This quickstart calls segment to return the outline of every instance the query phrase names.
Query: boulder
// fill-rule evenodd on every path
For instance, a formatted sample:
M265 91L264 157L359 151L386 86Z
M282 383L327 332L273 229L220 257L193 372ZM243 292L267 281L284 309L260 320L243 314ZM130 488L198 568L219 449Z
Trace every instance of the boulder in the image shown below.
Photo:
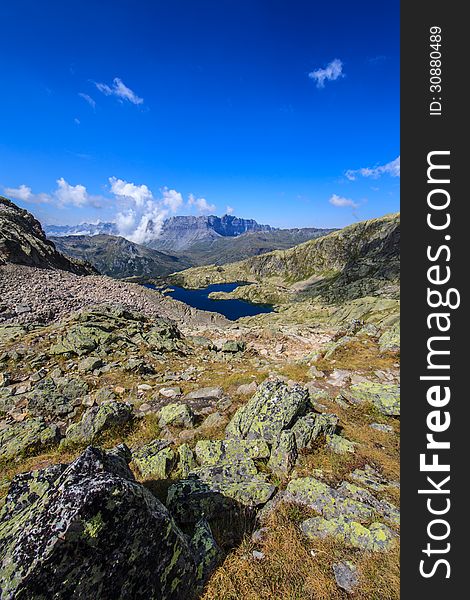
M199 468L192 471L186 479L178 481L168 489L167 505L171 512L180 523L193 523L198 521L202 516L211 519L227 512L236 511L243 507L255 507L265 504L275 492L276 487L266 481L266 476L258 473L255 465L250 458L240 462L224 463Z
M349 546L366 551L386 551L392 546L396 538L392 530L382 523L376 522L367 527L356 521L339 518L328 519L321 517L315 517L305 520L301 525L302 532L310 539L324 538L328 536L332 536Z
M0 587L4 598L34 598L45 597L63 600L70 598L112 598L118 600L133 598L159 598L163 600L182 600L194 597L209 572L208 558L216 553L216 547L206 525L191 541L176 525L167 509L142 485L135 480L127 465L131 456L123 445L112 453L89 447L70 465L59 465L40 472L23 474L14 479L0 515Z
M267 381L260 386L255 394L246 405L238 409L226 429L227 438L244 439L262 439L271 444L276 444L282 431L291 427L297 418L305 413L308 401L308 391L300 385L288 386L281 381Z
M286 490L286 498L295 503L301 504L311 508L324 517L328 519L337 518L345 518L353 519L357 521L368 521L373 515L373 509L361 502L343 496L336 490L325 483L318 480L312 477L304 477L291 480L288 484Z
M93 441L101 434L107 430L124 425L132 419L133 413L131 404L114 401L108 401L96 406L92 407L86 410L81 418L80 422L73 424L67 429L64 443L88 443Z
M177 454L178 463L177 472L178 477L183 479L187 478L189 474L193 469L197 468L197 463L192 450L188 444L184 443L178 447Z
M392 383L377 383L368 381L353 385L347 390L342 390L342 394L349 402L356 403L369 402L373 404L378 411L387 416L400 416L400 386Z
M338 421L338 416L333 414L327 414L309 413L303 417L300 417L295 423L292 428L292 432L294 433L298 450L310 447L319 435L330 435L334 433L337 427Z
M335 453L340 454L355 453L355 448L357 444L341 436L334 434L326 436L326 446Z
M237 389L236 392L237 395L247 395L254 394L256 391L258 386L256 381L252 381L252 382L240 385Z
M28 404L29 413L35 416L43 416L48 418L55 417L63 418L74 412L76 406L80 404L82 399L88 392L88 384L82 380L77 378L59 377L55 379L48 377L38 382L33 389L25 394Z
M43 418L31 418L23 421L10 423L0 430L0 460L9 460L21 457L26 455L43 451L59 441L60 435L58 427L53 424L47 424Z
M223 395L223 389L220 387L206 387L195 390L191 392L186 395L186 399L191 400L221 399Z
M175 461L175 453L170 447L170 442L166 440L158 440L158 439L132 451L132 455L133 461L141 476L147 479L166 479L170 473Z
M240 462L247 458L254 459L265 459L269 458L270 452L268 445L262 440L243 440L229 439L227 440L202 440L197 442L195 449L197 460L202 465L215 465L221 462Z
M384 331L384 332L379 339L379 348L382 353L388 352L395 353L400 351L400 323L396 323Z
M236 340L228 340L222 344L221 351L225 353L233 353L242 352L245 350L246 346L245 342Z
M191 428L194 424L194 415L190 407L187 404L173 403L162 408L157 414L159 419L158 424L160 429L169 425L177 427Z
M290 472L293 468L297 459L298 455L296 442L296 438L293 432L285 430L281 432L278 445L272 449L270 458L268 462L268 467L274 475L283 478L287 477Z

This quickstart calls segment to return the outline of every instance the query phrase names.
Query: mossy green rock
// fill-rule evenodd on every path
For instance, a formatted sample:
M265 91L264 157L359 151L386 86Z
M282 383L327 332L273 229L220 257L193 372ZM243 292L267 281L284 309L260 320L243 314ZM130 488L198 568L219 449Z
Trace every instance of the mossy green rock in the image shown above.
M196 459L195 459L193 451L188 444L184 443L178 447L177 454L178 465L177 470L177 475L181 478L187 478L190 472L197 467Z
M225 430L227 438L244 439L262 439L271 444L276 443L282 430L290 428L297 418L305 413L308 401L308 391L300 385L295 385L291 387L280 381L267 381L261 385L246 405L239 408Z
M13 422L0 430L0 459L5 460L9 460L21 457L33 453L37 453L50 447L60 439L60 435L58 427L53 424L47 424L43 418L33 418L20 422Z
M283 478L287 477L290 472L293 468L296 462L298 455L296 440L296 437L291 430L281 431L279 442L272 450L270 458L268 462L268 467L274 475Z
M328 519L321 517L314 517L304 521L301 525L302 532L309 538L313 540L320 538L331 536L343 542L352 547L367 551L385 551L391 548L396 539L395 535L390 528L383 524L376 522L367 527L356 521L343 519L344 518Z
M355 453L356 443L353 442L341 436L334 434L326 436L326 446L332 451L338 454Z
M400 323L398 322L386 329L379 339L379 348L382 353L387 352L399 352L400 348Z
M310 447L320 434L330 435L335 432L339 420L337 415L325 413L324 414L311 413L299 418L292 427L292 432L294 433L298 450Z
M318 480L312 477L305 477L291 480L286 489L286 497L293 502L308 506L326 518L340 518L345 517L361 521L367 521L373 516L373 509L366 505L350 498L344 497L336 490L325 483Z
M175 462L175 453L170 447L170 442L166 440L154 440L148 444L132 451L132 457L135 465L139 471L142 477L156 479L166 479L169 475Z
M268 445L262 440L246 440L229 439L225 440L202 440L197 442L195 450L197 459L201 465L215 465L221 462L237 462L242 461L247 458L256 459L265 459L269 458L270 452Z
M379 383L366 381L352 385L347 392L343 391L342 394L349 400L353 402L371 402L382 414L390 416L400 416L400 385L389 383Z
M193 470L186 479L179 481L168 489L167 506L179 523L194 523L203 517L210 519L227 512L238 511L243 507L254 507L265 504L272 496L277 488L266 481L266 477L258 473L255 465L252 460L248 459L239 463L224 463L217 465L203 467Z
M63 418L73 412L76 406L87 393L89 389L87 383L80 379L62 377L55 380L48 377L37 383L32 391L24 395L28 402L28 410L32 415L37 416L51 417L55 416Z
M158 423L160 429L169 425L177 427L191 428L194 424L194 415L191 409L188 405L179 403L173 403L162 408L158 413L159 420Z
M104 402L98 406L87 409L78 423L73 424L67 429L64 444L73 443L87 443L93 441L99 435L107 430L123 426L131 420L133 413L131 404L111 400Z
M146 488L136 481L127 466L128 457L122 449L113 453L106 453L90 447L69 466L60 466L53 472L47 470L41 474L26 474L14 479L0 516L0 588L4 598L20 598L37 600L79 598L112 598L118 600L133 598L158 598L162 600L180 600L193 598L208 572L205 561L201 568L199 564L202 544L209 549L209 535L199 533L193 545L175 524L169 512Z

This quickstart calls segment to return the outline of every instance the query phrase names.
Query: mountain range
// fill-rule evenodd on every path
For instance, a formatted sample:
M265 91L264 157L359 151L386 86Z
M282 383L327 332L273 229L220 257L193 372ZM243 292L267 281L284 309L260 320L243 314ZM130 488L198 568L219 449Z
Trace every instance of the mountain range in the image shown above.
M117 235L117 229L114 223L83 224L74 226L47 226L46 231L49 237L64 254L79 259L86 260L93 264L101 273L119 278L132 277L160 277L194 266L213 264L219 265L254 256L277 249L286 249L308 240L330 233L331 229L308 228L286 229L277 229L268 225L258 224L254 219L244 219L229 215L221 217L211 216L175 216L164 221L159 235L146 245L137 244Z

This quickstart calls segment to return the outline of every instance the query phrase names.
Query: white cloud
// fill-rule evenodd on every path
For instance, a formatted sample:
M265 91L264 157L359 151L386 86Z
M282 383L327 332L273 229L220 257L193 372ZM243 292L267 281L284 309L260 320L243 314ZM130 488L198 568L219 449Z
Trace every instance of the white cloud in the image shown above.
M30 203L43 204L52 204L59 208L67 206L83 207L87 206L100 207L103 199L99 196L95 196L88 194L86 187L80 184L74 186L69 184L63 177L56 181L57 185L57 189L52 194L44 193L35 194L30 187L23 184L16 188L4 188L5 194L11 198Z
M350 199L333 194L330 198L329 201L333 206L340 207L347 207L356 208L360 205Z
M342 61L338 59L334 59L324 68L319 68L313 71L308 74L309 78L315 80L318 88L323 88L325 85L325 81L334 81L340 78L344 77L343 70L343 65Z
M10 198L28 202L32 201L34 195L31 188L23 184L16 188L4 188L4 193Z
M180 208L183 203L183 199L182 194L175 190L164 187L162 190L163 204L169 207L172 212L174 213Z
M195 198L193 194L190 193L188 203L191 206L195 206L199 213L203 214L208 213L214 212L216 210L216 206L212 204L209 204L205 198Z
M76 125L80 125L81 122L80 121L78 118L74 118L74 122Z
M144 100L140 97L123 83L122 79L115 77L112 86L102 83L95 82L97 89L107 96L115 96L121 100L125 100L133 104L138 105L143 104Z
M88 103L93 109L93 111L96 107L96 103L94 99L92 97L85 93L79 93L78 95Z
M390 162L383 165L378 166L371 168L363 168L355 170L348 170L345 174L348 179L352 181L356 179L358 175L365 177L369 177L375 179L379 178L384 174L388 174L393 177L400 177L400 155L397 158Z
M227 206L225 211L227 215L232 215L234 212L234 208L230 206Z
M111 191L116 196L132 199L138 207L144 206L146 201L153 200L153 195L150 189L145 185L136 185L115 177L110 177L109 182L111 185Z

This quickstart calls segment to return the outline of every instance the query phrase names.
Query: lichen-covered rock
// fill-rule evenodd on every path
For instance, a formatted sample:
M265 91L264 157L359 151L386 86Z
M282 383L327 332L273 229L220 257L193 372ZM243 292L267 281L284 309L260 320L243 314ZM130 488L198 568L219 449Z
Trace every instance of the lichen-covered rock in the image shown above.
M342 518L336 518L328 519L321 517L314 517L304 521L301 525L302 532L310 539L324 538L328 536L331 536L339 540L352 547L367 551L386 551L391 547L396 539L396 536L391 529L382 523L376 522L367 527L356 521Z
M81 360L78 364L78 370L81 372L89 372L99 368L103 365L103 361L98 357L90 356Z
M292 431L295 437L298 450L310 447L312 444L320 434L327 435L334 434L339 420L337 415L325 413L321 414L313 413L308 413L308 414L298 419L292 427Z
M339 492L328 485L312 477L305 477L291 480L287 486L286 491L286 499L310 507L323 516L328 519L345 517L359 521L367 521L373 516L373 508L355 500L342 496Z
M384 333L380 336L379 341L379 348L382 353L387 352L391 352L395 353L400 351L400 323L398 322L393 325L384 331Z
M196 523L191 541L191 547L195 557L197 566L196 575L196 580L199 586L205 582L211 572L216 568L223 558L223 554L212 534L211 528L205 518L202 518Z
M179 403L172 403L162 408L158 413L159 420L158 423L160 429L169 425L177 427L191 428L194 424L194 415L191 409L188 405Z
M262 440L245 440L229 439L227 440L202 440L197 442L195 449L197 459L201 465L215 465L221 462L240 462L247 458L256 459L265 459L269 458L270 452L268 445Z
M170 442L166 440L159 440L157 439L137 449L132 451L132 456L134 463L143 478L166 479L170 473L175 462L175 453L170 447Z
M336 434L326 435L326 446L335 453L340 454L354 453L355 449L356 443Z
M36 384L33 390L24 395L27 400L27 404L29 413L35 416L42 416L50 418L54 416L63 418L73 413L76 406L80 404L81 400L87 393L89 389L87 383L77 378L72 378L62 377L55 379L47 377Z
M192 450L188 444L184 443L178 447L177 456L178 463L177 472L178 476L183 479L187 478L189 474L193 469L197 468L197 463Z
M295 385L291 387L280 381L267 381L260 386L255 394L246 405L239 408L225 430L227 438L244 439L262 439L272 444L277 443L281 431L290 428L297 418L304 414L308 400L308 391L300 385Z
M353 384L348 390L343 390L341 395L351 403L360 403L369 402L373 404L382 414L390 416L400 416L400 385L389 383L379 383L368 381Z
M74 443L90 443L105 431L117 427L122 426L131 420L133 413L131 404L114 401L107 401L97 406L91 407L85 411L80 422L71 425L66 432L65 444Z
M344 481L336 490L344 497L348 497L369 506L386 519L390 523L394 526L399 526L400 522L400 512L398 508L386 500L382 500L375 497L370 491L349 482Z
M0 430L0 459L7 460L18 458L30 454L39 452L48 448L59 441L60 435L58 427L53 424L47 424L43 418L33 418L18 422L14 422L6 424Z
M216 465L203 467L193 470L185 480L180 480L168 489L167 505L172 513L179 522L184 523L196 522L203 516L209 519L229 511L238 510L241 506L252 507L263 505L271 498L275 491L276 487L267 482L265 476L257 472L256 466L250 458L242 462L223 463Z
M184 600L192 597L208 572L206 556L201 566L201 545L211 552L208 530L198 532L193 545L175 524L168 511L147 489L136 481L127 466L129 458L125 448L109 453L90 447L68 467L63 465L40 473L23 475L13 481L5 505L0 514L0 587L2 598L54 598L61 600L72 598L97 598L121 600L132 598L158 598L162 600Z
M282 478L287 477L290 472L293 468L296 462L298 455L296 441L296 437L291 430L281 432L278 444L272 450L270 458L268 462L268 467L274 475Z
M222 344L221 351L225 353L233 353L242 352L246 349L246 345L243 341L233 340L228 340Z

